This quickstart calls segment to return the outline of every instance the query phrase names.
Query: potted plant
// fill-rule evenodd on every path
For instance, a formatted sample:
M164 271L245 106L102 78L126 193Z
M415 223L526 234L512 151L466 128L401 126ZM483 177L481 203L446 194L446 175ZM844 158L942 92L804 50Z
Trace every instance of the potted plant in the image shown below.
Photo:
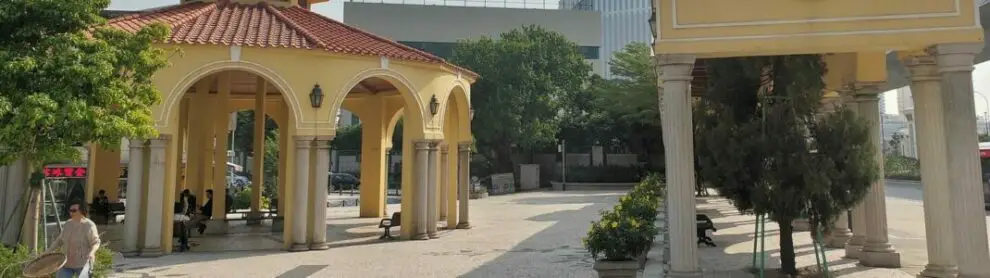
M636 277L638 271L641 267L646 254L652 243L657 230L653 222L648 222L629 214L624 210L604 211L600 220L593 223L584 241L585 247L596 261L594 268L602 278L613 278Z

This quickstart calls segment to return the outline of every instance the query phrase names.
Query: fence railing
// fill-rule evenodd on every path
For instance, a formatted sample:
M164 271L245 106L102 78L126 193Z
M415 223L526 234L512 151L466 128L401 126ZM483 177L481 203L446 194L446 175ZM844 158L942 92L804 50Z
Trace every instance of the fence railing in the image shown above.
M562 5L560 0L346 0L347 2L364 3L371 3L394 4L417 5L454 6L475 7L506 8L537 9L560 10L591 10L591 4L581 3L574 4L572 3Z

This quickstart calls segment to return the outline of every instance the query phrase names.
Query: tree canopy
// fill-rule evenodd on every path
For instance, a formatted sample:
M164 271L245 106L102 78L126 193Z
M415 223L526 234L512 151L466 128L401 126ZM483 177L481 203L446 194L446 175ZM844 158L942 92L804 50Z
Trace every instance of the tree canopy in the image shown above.
M452 62L470 69L483 76L472 87L472 104L476 112L473 122L473 131L478 153L493 163L494 171L511 173L513 165L511 157L514 147L531 150L555 145L558 129L557 125L561 111L560 102L583 89L590 74L591 66L580 53L576 44L557 33L532 25L502 33L498 38L486 37L459 42L454 51Z
M781 226L780 241L782 272L796 274L791 222L799 218L808 218L816 227L827 228L836 218L862 199L871 183L878 178L878 167L874 159L876 151L870 142L869 129L862 120L843 107L832 113L821 114L821 98L824 87L825 66L819 55L781 56L717 59L705 62L709 81L707 93L696 105L696 152L699 181L713 186L742 212L766 215Z
M152 46L153 42L162 41L169 32L167 26L153 25L133 34L106 28L91 28L106 22L98 13L109 5L109 0L87 0L69 1L47 0L11 0L0 3L0 143L0 165L9 163L21 156L28 158L36 171L45 162L78 159L78 152L74 147L91 141L110 148L118 146L122 137L150 138L156 135L150 108L160 100L159 92L152 83L152 74L167 66L166 51Z

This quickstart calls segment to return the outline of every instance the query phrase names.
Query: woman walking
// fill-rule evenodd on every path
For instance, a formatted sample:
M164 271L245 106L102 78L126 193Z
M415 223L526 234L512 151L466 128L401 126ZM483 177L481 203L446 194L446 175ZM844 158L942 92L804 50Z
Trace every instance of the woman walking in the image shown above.
M96 225L87 218L88 214L86 207L78 203L74 203L69 206L70 220L64 224L62 232L49 248L47 252L52 252L58 250L62 250L67 258L67 262L56 274L56 278L70 278L74 277L85 278L89 278L90 271L97 251L101 242L98 234Z

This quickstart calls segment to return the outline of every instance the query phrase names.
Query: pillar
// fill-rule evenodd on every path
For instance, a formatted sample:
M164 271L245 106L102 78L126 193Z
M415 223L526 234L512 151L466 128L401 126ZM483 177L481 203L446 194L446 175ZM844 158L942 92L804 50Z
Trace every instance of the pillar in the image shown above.
M429 239L427 227L428 195L429 178L428 171L429 151L431 142L427 141L415 141L415 147L414 180L415 188L413 192L415 196L413 207L413 218L415 222L412 239L422 240Z
M315 184L314 193L311 199L313 208L312 235L312 242L310 245L310 250L325 250L329 248L326 239L326 230L327 196L329 183L329 179L328 175L330 167L330 141L332 141L332 137L316 138L316 147Z
M140 255L144 257L156 257L164 255L164 251L162 248L163 214L165 206L164 188L168 188L165 183L166 179L167 160L166 149L169 139L169 135L163 135L155 139L150 140L149 164L147 168L148 182L146 190L148 190L147 201L144 214L146 218L144 240Z
M217 84L218 90L213 118L214 122L213 139L213 155L214 153L212 168L213 212L212 221L215 224L207 226L213 230L218 227L221 233L226 233L226 203L227 155L227 143L229 127L229 120L230 114L228 110L231 83L230 80L230 72L219 72L217 79Z
M834 223L833 228L829 231L829 235L826 239L826 246L830 248L844 248L852 236L853 235L848 225L849 219L848 217L849 213L848 212L844 213L841 213Z
M387 180L386 175L387 171L386 158L387 152L386 143L392 139L387 137L385 130L389 124L383 113L385 108L385 97L376 96L366 101L377 103L366 107L360 115L362 128L361 139L361 159L360 163L361 175L359 213L360 217L376 218L389 217L383 214L387 201L386 191L387 187Z
M458 222L456 228L459 229L470 229L471 227L469 220L469 208L470 186L470 160L471 142L462 142L458 144L458 155L457 170L459 206L458 207Z
M248 224L260 224L261 210L261 200L264 187L265 134L265 127L266 119L265 115L266 93L267 84L265 78L258 76L256 79L254 118L253 143L252 187L253 187L250 206L250 210Z
M866 238L859 256L859 260L863 266L896 268L900 267L900 255L889 242L885 198L885 180L881 178L873 182L863 203L866 226ZM879 84L856 84L857 88L856 93L860 115L866 122L870 132L870 140L876 150L875 159L881 173L883 173L883 144L881 134L881 129L879 99Z
M951 220L954 238L954 249L958 264L959 277L990 277L990 253L988 249L987 232L984 207L984 199L978 145L972 79L974 56L982 50L983 43L974 44L944 44L936 46L931 49L935 52L937 69L941 79L940 84L941 93L943 97L943 121L945 129L944 134L947 146L947 164L951 206Z
M666 175L668 184L669 232L671 240L670 277L701 277L695 225L695 183L693 135L690 89L691 73L695 60L694 55L657 55L656 59L662 73L659 77L662 85L660 92L660 106L663 134L663 139L666 156Z
M287 202L290 193L286 191L288 183L288 177L290 174L287 167L288 163L289 142L294 139L290 137L289 121L283 116L282 119L279 123L279 136L278 177L278 193L276 197L279 200L276 208L279 216L284 216L291 209Z
M439 208L438 221L446 221L448 214L448 207L447 203L448 197L449 173L449 164L448 160L449 150L449 146L445 143L440 145L440 157L439 155L440 162L439 187L438 200Z
M851 228L853 235L846 243L845 248L845 258L858 259L866 238L866 229L865 208L862 201L854 206L850 212L851 224ZM850 89L840 93L841 97L841 103L858 115L860 114L858 102L854 97L854 92Z
M207 134L212 132L213 123L209 121L211 114L209 90L212 85L212 77L207 77L197 82L195 86L195 92L190 98L190 103L187 140L188 148L186 160L186 188L190 190L191 194L196 195L197 207L202 205L206 200L204 192L209 179L207 174L212 164L212 157L210 154L212 143L212 137Z
M921 170L928 262L920 277L957 277L956 259L953 249L953 238L949 196L950 192L947 162L947 147L945 137L943 101L935 57L928 55L907 56L903 61L911 74L911 91L914 102L915 124L919 131L917 139L918 157L922 161Z
M306 136L296 136L293 138L295 147L294 178L293 193L293 202L291 205L293 242L289 251L302 251L309 250L307 243L307 218L308 206L307 195L309 187L310 153L310 148L314 138Z
M428 155L426 192L427 190L427 233L430 238L437 238L437 225L439 208L437 207L438 201L438 185L437 187L438 177L438 142L432 140L429 144Z
M448 208L447 221L446 225L447 229L453 229L457 227L459 218L458 208L459 177L458 165L459 157L459 153L456 149L458 145L454 145L455 151L451 152L444 156L447 158L447 166L445 167L447 174L443 175L444 182L447 183L446 188L447 188L444 200Z
M127 179L127 201L125 209L125 217L123 242L123 248L122 253L130 256L137 255L139 251L138 246L140 226L140 221L142 213L141 208L141 204L143 173L143 159L144 140L140 139L131 139L129 146L128 174Z
M23 226L23 222L26 215L21 207L25 193L30 187L27 182L29 176L27 159L20 157L9 164L0 166L0 173L5 173L5 175L0 175L0 191L5 193L0 195L0 222L4 225L10 225L11 228L0 229L0 244L11 246L18 244L18 237L21 230L16 227Z
M173 193L176 199L182 190L186 189L186 182L185 178L186 172L185 163L184 163L186 139L189 129L188 123L189 121L189 99L184 97L180 102L178 134L175 138L176 142L176 156L171 158L176 160L176 164L175 189Z

